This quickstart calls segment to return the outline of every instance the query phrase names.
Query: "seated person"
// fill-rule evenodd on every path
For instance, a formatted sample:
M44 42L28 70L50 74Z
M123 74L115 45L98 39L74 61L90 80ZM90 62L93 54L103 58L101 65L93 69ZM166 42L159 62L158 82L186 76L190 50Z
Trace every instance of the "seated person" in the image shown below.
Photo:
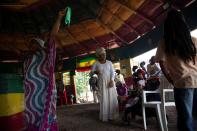
M132 76L134 78L138 77L137 76L137 74L138 66L133 66L132 71L133 71Z
M145 67L145 63L146 64L143 60L140 64L140 68L143 72L144 79L145 78L147 78L147 71Z
M124 112L123 117L123 121L129 122L128 121L128 115L131 111L131 109L134 105L138 103L140 95L141 95L143 89L144 89L146 81L145 80L143 76L143 73L141 69L138 69L136 73L136 78L134 80L135 84L133 85L135 85L134 88L134 92L131 94L130 95L128 98L127 103L126 103Z
M127 87L125 83L124 77L123 76L120 72L120 70L116 70L115 81L114 79L117 88L116 89L119 96L127 96Z
M155 56L152 56L150 60L149 59L149 64L147 65L147 69L148 79L150 79L159 78L161 71L157 64L156 64L155 60Z
M119 81L117 82L116 83L116 91L117 89L118 96L127 96L128 92L126 84L124 84Z
M115 72L116 72L115 78L114 82L115 80L115 83L120 82L123 84L125 84L124 76L119 72L121 71L117 69Z
M135 80L136 86L134 87L135 91L131 96L129 96L128 100L125 107L124 113L122 118L124 122L128 122L129 125L129 119L128 114L131 113L132 118L135 118L135 115L139 115L142 116L142 96L141 94L143 90L155 90L160 86L156 84L151 85L153 84L146 81L143 76L143 73L140 68L137 72L137 76ZM160 95L158 94L151 94L147 95L147 101L160 100ZM153 110L150 108L145 111L149 113L147 113L147 117L151 116L155 116L156 114L155 110Z

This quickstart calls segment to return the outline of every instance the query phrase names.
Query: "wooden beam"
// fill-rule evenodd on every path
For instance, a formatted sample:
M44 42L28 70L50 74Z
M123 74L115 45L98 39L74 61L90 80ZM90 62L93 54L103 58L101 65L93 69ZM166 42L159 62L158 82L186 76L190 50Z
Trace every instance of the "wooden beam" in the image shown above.
M121 41L123 42L123 45L127 45L129 43L127 42L116 34L111 28L106 25L100 20L97 18L96 21L99 25L110 32Z
M58 44L60 47L61 51L65 52L62 54L66 53L69 57L73 56L69 53L71 52L68 52L68 51L64 49L64 47L62 43L62 41L58 36L57 38Z
M85 49L88 54L89 54L89 52L88 48L80 43L74 36L67 28L66 26L63 31L67 34L69 35L69 37L75 41L75 44L79 44L80 45Z
M21 50L17 49L19 48L13 45L16 44L15 42L16 40L15 37L11 43L10 42L6 44L6 46L8 49L13 51L19 56L21 52L19 51ZM13 43L14 43L15 44L13 44Z
M4 3L2 3L1 2L0 7L18 7L23 8L27 6L26 4L18 3L8 3L10 4Z
M63 31L67 34L68 34L71 39L74 40L75 44L79 44L81 43L77 40L76 39L73 35L74 34L71 34L69 30L65 28L67 28L66 26Z
M129 43L127 42L116 34L111 28L112 27L109 27L102 22L102 21L98 19L100 17L97 17L96 20L97 24L98 22L101 27L102 25L102 27L110 32L117 38L124 43L123 44L123 45L127 45ZM81 3L82 5L82 7L83 5L85 9L86 7L93 15L94 13L95 12L91 12L93 11L88 7L85 5ZM101 13L103 8L101 8L100 14ZM118 42L117 44L120 46L121 46Z
M133 13L133 12L140 16L141 18L148 22L153 26L154 26L154 22L140 13L138 12L134 9L132 9L127 6L118 0L112 0L118 4L122 7L128 10L128 11Z
M82 30L88 37L92 39L99 45L100 45L100 42L99 41L95 39L95 37L90 34L82 22L80 23L79 24L83 30ZM98 47L97 44L96 47Z
M133 28L135 27L131 27L133 26L127 24L126 22L125 24L125 21L121 19L121 18L114 14L107 8L104 6L103 5L103 9L107 12L109 12L112 16L113 17L118 20L120 21L129 28L133 31L136 33L134 34L138 34L136 35L140 36L140 33Z

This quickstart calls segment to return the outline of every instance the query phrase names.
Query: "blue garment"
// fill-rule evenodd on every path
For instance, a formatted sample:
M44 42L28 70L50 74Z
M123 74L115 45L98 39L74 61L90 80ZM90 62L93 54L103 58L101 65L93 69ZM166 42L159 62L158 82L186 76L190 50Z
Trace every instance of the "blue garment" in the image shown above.
M194 94L195 96L197 92L197 88L174 88L174 96L176 105L177 113L177 123L178 131L195 131L194 129L193 120L192 111L194 98Z

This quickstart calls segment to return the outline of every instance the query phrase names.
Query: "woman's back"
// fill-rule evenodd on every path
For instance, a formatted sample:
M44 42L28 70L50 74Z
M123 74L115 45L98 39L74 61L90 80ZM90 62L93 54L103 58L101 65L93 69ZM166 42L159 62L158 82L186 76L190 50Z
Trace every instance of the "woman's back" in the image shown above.
M193 61L185 62L176 55L170 56L165 55L164 48L165 50L165 45L163 39L161 42L161 46L157 49L160 50L156 53L159 53L155 56L160 57L162 54L163 56L162 60L163 59L164 59L166 63L165 63L168 68L168 70L170 73L170 75L173 80L175 87L193 87L193 88L197 87L197 64L194 64ZM197 47L197 40L193 38L193 41L196 47ZM197 59L196 57L195 59Z

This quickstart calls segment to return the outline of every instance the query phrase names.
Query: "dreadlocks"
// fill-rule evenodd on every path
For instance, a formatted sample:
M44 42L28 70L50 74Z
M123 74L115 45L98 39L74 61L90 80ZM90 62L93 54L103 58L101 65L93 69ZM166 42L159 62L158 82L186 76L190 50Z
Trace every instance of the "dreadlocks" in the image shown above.
M174 10L170 10L172 11L169 11L168 15L164 24L164 31L165 49L166 54L171 55L177 55L185 62L191 61L192 60L195 65L195 63L196 49L194 44L192 41L191 37L190 32L186 24L184 17L181 12Z

